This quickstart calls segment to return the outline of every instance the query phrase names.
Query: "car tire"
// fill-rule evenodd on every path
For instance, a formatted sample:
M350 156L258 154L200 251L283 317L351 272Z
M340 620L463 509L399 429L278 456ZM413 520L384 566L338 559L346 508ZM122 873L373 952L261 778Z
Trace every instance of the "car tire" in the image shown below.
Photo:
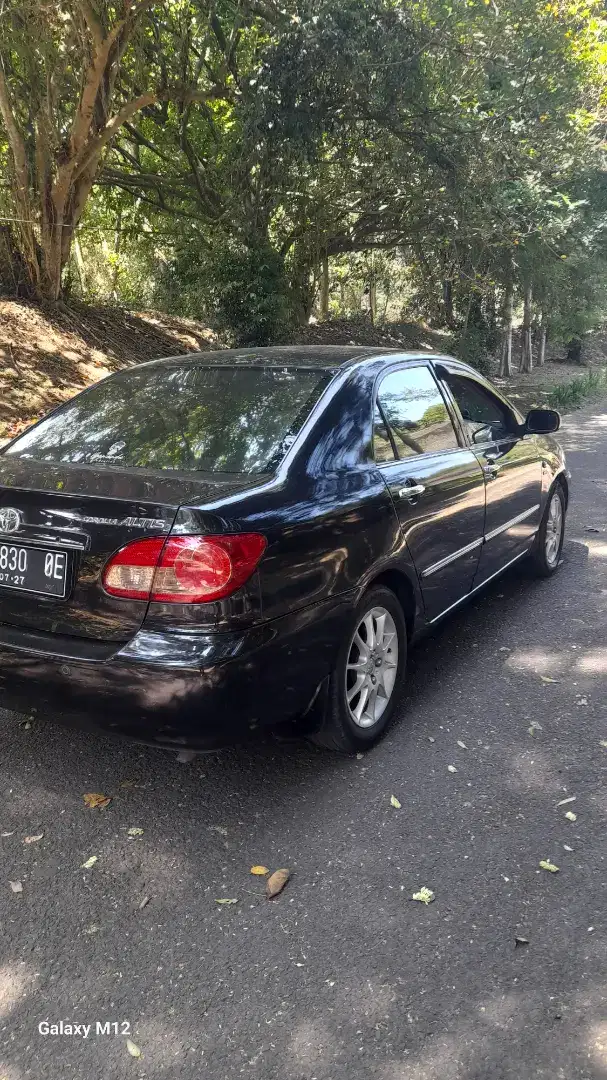
M565 495L561 483L556 483L551 489L548 497L546 506L535 544L530 557L530 564L533 571L537 576L545 578L552 576L556 571L560 563L565 531L566 505Z
M386 587L378 586L369 589L360 600L349 622L334 670L329 679L321 724L309 737L316 745L343 753L350 753L368 749L380 739L392 720L405 679L407 658L407 630L403 610L395 594Z

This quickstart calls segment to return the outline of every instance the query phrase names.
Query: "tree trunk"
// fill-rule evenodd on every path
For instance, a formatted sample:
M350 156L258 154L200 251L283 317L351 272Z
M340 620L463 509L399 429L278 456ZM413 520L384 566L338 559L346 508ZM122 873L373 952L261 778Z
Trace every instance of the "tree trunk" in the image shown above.
M322 258L320 296L320 309L319 313L321 321L327 321L329 317L329 262L328 255L325 251Z
M74 247L75 263L80 284L81 293L85 295L87 287L85 265L79 240L77 236L74 239Z
M539 333L539 346L537 360L537 366L543 366L545 362L546 347L548 332L547 320L545 313L542 313L540 322Z
M114 244L112 272L112 277L111 292L112 298L116 301L118 298L118 287L120 268L120 256L122 233L122 212L119 210L117 214L116 221Z
M524 303L524 315L522 331L522 346L520 368L521 373L531 373L533 369L532 317L532 303L533 297L532 290L532 286L530 283L525 286Z
M371 279L369 287L369 307L371 320L372 324L375 324L377 319L377 285L374 275Z
M453 284L452 280L443 280L443 294L444 316L446 326L453 331L455 327L454 309L453 298Z
M500 360L499 373L500 377L509 377L512 373L512 331L514 296L514 286L512 282L508 282L504 297L503 318L502 347Z

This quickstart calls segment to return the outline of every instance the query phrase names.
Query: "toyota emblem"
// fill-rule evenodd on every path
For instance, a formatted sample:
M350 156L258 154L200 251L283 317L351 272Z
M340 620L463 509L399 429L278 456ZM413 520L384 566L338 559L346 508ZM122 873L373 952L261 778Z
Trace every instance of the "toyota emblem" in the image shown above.
M7 534L11 534L17 532L21 523L21 515L19 511L13 508L8 507L6 508L0 508L0 533Z

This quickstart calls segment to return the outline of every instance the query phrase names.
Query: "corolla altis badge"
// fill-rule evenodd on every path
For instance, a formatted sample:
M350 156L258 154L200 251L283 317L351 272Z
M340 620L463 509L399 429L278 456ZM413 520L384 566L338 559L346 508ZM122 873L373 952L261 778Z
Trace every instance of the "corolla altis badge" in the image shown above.
M7 534L11 534L17 532L21 523L21 515L19 511L13 508L3 506L0 510L0 533Z

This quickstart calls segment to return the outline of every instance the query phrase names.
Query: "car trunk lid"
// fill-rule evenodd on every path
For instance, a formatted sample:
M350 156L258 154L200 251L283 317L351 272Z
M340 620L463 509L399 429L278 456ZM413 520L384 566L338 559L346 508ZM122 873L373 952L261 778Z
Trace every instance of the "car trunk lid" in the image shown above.
M180 504L192 499L212 501L250 485L245 477L220 479L147 470L102 468L65 464L53 464L0 456L0 520L11 524L11 532L0 535L0 558L8 558L1 550L18 551L23 547L40 559L47 551L65 553L68 573L65 596L43 595L0 583L0 623L66 635L118 642L127 640L139 629L146 615L148 602L113 598L102 588L101 573L111 555L126 544L143 537L169 534ZM5 510L17 511L7 517Z

